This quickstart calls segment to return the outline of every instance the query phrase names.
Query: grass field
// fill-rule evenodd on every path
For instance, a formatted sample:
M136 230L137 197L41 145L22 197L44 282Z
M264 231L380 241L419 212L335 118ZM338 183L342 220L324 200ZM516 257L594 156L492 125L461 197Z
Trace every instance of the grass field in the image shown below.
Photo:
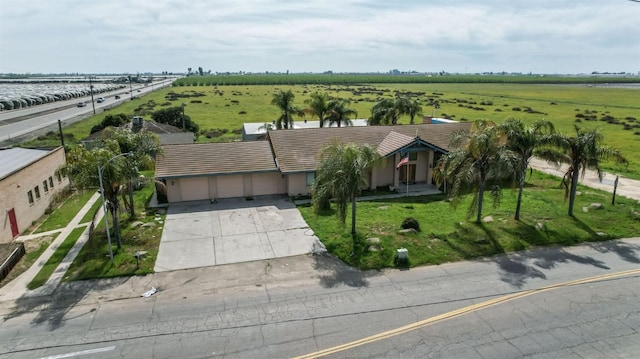
M291 89L296 97L294 103L299 107L305 107L304 101L314 92L327 92L330 96L350 99L352 108L358 112L358 118L369 118L372 105L381 98L392 97L399 93L411 95L425 103L430 99L439 101L441 107L437 109L423 105L423 114L463 121L472 121L480 118L501 122L511 117L518 118L528 123L541 119L551 120L561 132L571 132L575 124L587 128L600 127L605 136L605 143L621 150L631 162L628 167L605 164L605 170L640 180L640 157L634 155L640 148L640 89L613 88L582 85L568 85L476 83L433 83L425 84L405 83L400 84L342 85L294 85L180 86L164 89L126 103L116 108L66 128L67 143L73 143L89 135L91 127L98 123L109 113L124 113L130 116L141 115L150 120L152 111L171 106L180 106L185 103L185 113L201 126L198 142L223 142L241 139L242 124L246 122L272 122L279 114L278 108L270 104L273 93L279 90ZM47 139L45 135L40 141L33 141L24 145L31 146L43 145ZM51 133L50 142L57 143L57 136ZM410 119L406 115L399 122L408 123Z
M559 187L559 179L536 171L528 181L523 197L521 222L513 219L517 191L504 190L502 204L495 209L487 197L482 217L491 216L494 220L478 225L467 218L470 200L470 195L457 207L452 207L444 195L385 199L357 203L357 244L354 251L352 244L350 215L345 226L341 226L333 209L316 216L308 205L298 207L309 225L326 246L329 251L347 263L364 269L389 267L394 265L395 250L399 248L408 248L411 266L448 262L528 249L536 246L567 245L636 236L640 233L640 205L637 201L624 198L616 202L615 206L610 205L611 194L581 186L577 197L575 218L567 216L567 203L564 199L564 189ZM421 231L416 233L399 233L402 221L409 216L419 221ZM605 205L603 209L593 209L583 212L582 207L589 207L593 202ZM378 238L379 244L368 243L367 238Z

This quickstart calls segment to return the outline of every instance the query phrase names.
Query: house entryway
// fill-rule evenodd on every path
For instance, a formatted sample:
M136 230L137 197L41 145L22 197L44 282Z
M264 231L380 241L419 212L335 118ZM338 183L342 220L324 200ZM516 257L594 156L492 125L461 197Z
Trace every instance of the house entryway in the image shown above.
M416 175L416 164L406 164L401 167L398 171L399 171L399 182L404 183L406 184L408 181L410 184L415 183Z

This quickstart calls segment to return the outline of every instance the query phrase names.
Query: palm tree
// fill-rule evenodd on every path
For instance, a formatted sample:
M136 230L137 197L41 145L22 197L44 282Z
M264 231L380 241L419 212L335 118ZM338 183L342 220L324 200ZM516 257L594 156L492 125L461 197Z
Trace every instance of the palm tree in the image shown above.
M475 210L477 214L476 223L481 223L484 193L488 185L492 185L491 192L495 206L500 202L500 190L499 183L503 180L512 176L516 157L514 153L508 150L505 145L497 126L491 122L483 120L477 120L470 131L462 131L453 135L450 142L450 146L455 149L440 158L439 163L440 171L436 171L436 179L438 184L448 180L452 180L451 194L453 199L452 204L456 205L459 197L469 190L477 192L469 209L469 217Z
M414 120L415 116L421 115L423 110L421 105L419 101L417 100L408 100L405 105L404 113L410 116L410 124L414 124Z
M67 153L67 163L60 171L71 178L75 186L82 189L95 189L99 187L98 165L101 168L104 192L107 208L111 215L117 247L122 248L118 217L120 206L119 196L124 194L125 184L130 184L131 179L139 176L138 168L148 168L153 166L153 155L160 153L161 149L156 135L148 132L132 133L126 134L127 130L117 129L113 130L107 129L105 133L110 135L101 140L98 147L91 150L78 146ZM129 203L124 202L130 208L130 215L134 215L131 208L133 204L132 196L130 195ZM132 156L117 156L131 151Z
M308 113L314 116L317 116L319 120L319 125L321 129L324 125L326 113L327 113L329 109L329 103L330 99L328 93L320 93L316 92L311 94L311 98L304 101L309 107L302 112Z
M433 107L431 117L434 117L436 112L436 110L440 108L440 104L439 101L433 99L429 99L429 105Z
M394 100L390 99L382 99L374 104L371 111L371 116L368 122L369 125L381 125L396 124L399 116L396 109Z
M348 116L357 116L357 112L354 110L347 107L350 103L350 100L340 99L334 99L328 102L326 116L326 120L329 126L335 123L339 128L343 123L347 126L351 125L352 123Z
M279 108L281 112L280 116L276 119L276 129L293 129L293 115L302 113L303 112L293 105L293 101L295 96L291 90L286 91L282 90L274 94L272 99L271 104L275 105Z
M565 173L562 182L565 188L565 198L569 196L569 204L568 215L573 217L573 210L579 176L583 177L587 168L596 170L598 177L602 180L603 173L600 167L600 160L612 159L617 163L628 164L627 160L618 150L611 148L602 146L603 136L598 129L584 130L575 125L575 137L570 137L564 134L554 133L544 136L541 140L541 144L547 146L536 152L536 155L548 161L557 165L561 163L568 164L569 168Z
M499 125L499 129L507 139L507 148L514 152L518 157L516 168L516 175L519 182L519 188L516 209L514 220L520 220L520 214L521 204L527 169L529 168L529 160L533 155L535 149L539 146L542 136L554 132L554 126L550 121L546 120L537 121L531 126L525 126L521 120L511 118Z
M372 108L372 115L369 121L369 125L378 125L382 124L386 125L390 124L395 125L398 123L399 117L406 114L411 117L411 123L413 124L414 117L419 114L422 110L421 106L417 100L413 101L404 96L400 96L395 99L383 99L377 102Z
M368 171L380 162L380 156L374 147L367 145L359 146L354 144L345 144L333 141L320 150L319 164L316 171L316 177L312 187L312 200L316 214L324 204L328 203L328 199L333 198L337 207L337 214L342 224L346 222L347 205L351 200L352 210L352 221L351 232L355 239L356 207L356 196L362 187L366 185L366 179Z
M107 128L104 133L104 137L114 139L118 144L120 149L120 153L131 153L134 155L126 157L125 175L126 175L129 198L128 202L124 198L125 207L129 208L129 213L132 218L135 216L133 197L133 180L139 177L139 168L153 168L156 155L162 153L162 148L160 144L158 136L153 133L145 131L139 132L132 132L125 129L121 129Z

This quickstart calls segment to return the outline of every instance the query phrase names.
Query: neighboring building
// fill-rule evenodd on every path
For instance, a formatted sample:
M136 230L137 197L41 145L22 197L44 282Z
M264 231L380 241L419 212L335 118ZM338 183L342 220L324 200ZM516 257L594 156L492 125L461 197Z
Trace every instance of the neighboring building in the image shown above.
M119 127L125 129L136 132L143 131L154 133L158 136L161 145L185 144L194 143L195 137L193 132L182 132L182 130L177 127L171 125L158 123L154 121L149 121L145 120L141 117L134 117L132 121ZM88 149L93 148L93 142L102 138L104 129L92 134L80 142Z
M441 155L448 152L449 138L456 132L470 129L471 123L453 123L449 124L435 124L301 129L268 131L267 141L258 141L164 146L164 154L156 159L156 178L165 181L169 202L236 197L246 197L270 194L307 195L315 178L318 154L321 148L330 141L336 139L345 143L366 144L373 146L384 159L382 164L369 173L368 183L371 189L385 186L396 187L403 183L432 183L434 165ZM405 154L409 156L407 164L397 169L398 163Z
M65 151L60 147L51 151L19 148L13 148L0 150L0 203L2 219L0 221L0 242L6 243L12 240L42 216L50 205L54 196L69 185L68 178L57 175L56 171L65 164Z
M265 139L270 126L275 126L275 121L272 123L243 123L243 134L242 141L251 141ZM319 121L304 120L298 121L294 121L294 129L313 128L319 128ZM350 125L346 126L342 123L341 127L358 127L367 126L367 119L355 119L350 121ZM337 127L337 124L334 124L329 127Z

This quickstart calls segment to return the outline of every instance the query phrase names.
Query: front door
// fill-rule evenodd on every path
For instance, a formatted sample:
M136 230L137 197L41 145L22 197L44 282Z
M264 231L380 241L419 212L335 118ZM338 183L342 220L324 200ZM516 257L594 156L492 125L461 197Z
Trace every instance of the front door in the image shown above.
M402 166L399 170L399 181L403 183L407 183L407 181L410 183L415 183L416 168L416 164L409 164Z
M14 209L13 208L8 211L10 225L12 233L12 237L16 237L19 233L18 225L17 222Z

